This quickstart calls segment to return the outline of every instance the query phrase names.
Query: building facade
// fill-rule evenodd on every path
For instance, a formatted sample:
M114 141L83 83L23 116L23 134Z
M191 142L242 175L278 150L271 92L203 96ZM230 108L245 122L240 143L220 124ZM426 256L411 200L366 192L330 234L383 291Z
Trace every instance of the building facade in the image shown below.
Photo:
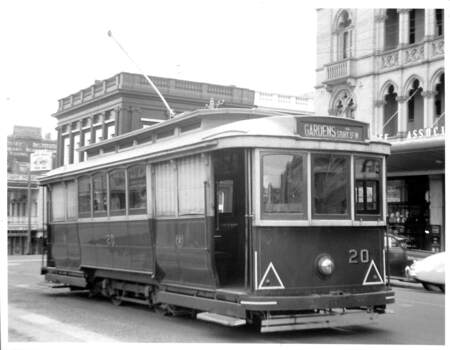
M392 143L391 156L388 161L387 185L388 217L391 232L409 237L411 246L417 249L438 251L445 248L445 139L445 76L444 53L444 9L408 9L321 9L317 11L317 57L315 113L328 114L357 119L370 123L372 136L386 139Z
M255 91L255 98L254 103L256 107L267 109L285 113L304 114L309 114L314 113L314 93L307 93L300 95L290 95L266 92L259 91Z
M157 94L142 75L129 73L120 73L110 78L96 82L91 86L67 97L60 99L57 112L53 115L57 120L58 143L57 166L85 161L86 157L85 152L78 152L77 149L95 143L112 138L119 135L154 124L169 118L169 114ZM254 106L254 92L248 89L189 81L157 77L150 77L175 113L179 113L209 106L236 107L250 108Z
M55 160L56 148L56 140L51 140L49 135L42 139L41 129L36 127L15 126L12 135L8 136L7 145L8 150L7 163L7 206L8 228L8 254L39 253L41 248L40 239L43 235L46 213L45 203L46 199L46 195L44 189L38 186L37 177L43 173L42 171L34 171L30 172L30 155L39 152L43 152L53 156L53 164ZM30 247L28 247L28 239L30 239Z

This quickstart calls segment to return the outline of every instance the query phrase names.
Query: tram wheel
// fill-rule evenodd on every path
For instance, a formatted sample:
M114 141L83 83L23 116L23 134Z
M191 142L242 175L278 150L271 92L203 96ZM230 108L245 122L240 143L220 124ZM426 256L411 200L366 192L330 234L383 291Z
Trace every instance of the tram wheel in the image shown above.
M122 298L123 292L119 292L118 294L115 293L110 296L110 299L113 305L115 306L119 306L121 305L123 301Z
M89 289L88 298L93 298L101 294L100 290L97 285L94 285Z
M154 311L158 314L165 316L168 316L169 314L168 310L167 309L167 304L158 304L154 305Z

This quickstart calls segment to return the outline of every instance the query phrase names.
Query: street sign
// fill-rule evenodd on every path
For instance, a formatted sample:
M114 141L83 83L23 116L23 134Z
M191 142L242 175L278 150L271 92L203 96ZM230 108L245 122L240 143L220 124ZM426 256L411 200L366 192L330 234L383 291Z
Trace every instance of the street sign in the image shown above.
M52 153L47 151L34 151L36 152L30 154L30 171L48 171L52 169Z

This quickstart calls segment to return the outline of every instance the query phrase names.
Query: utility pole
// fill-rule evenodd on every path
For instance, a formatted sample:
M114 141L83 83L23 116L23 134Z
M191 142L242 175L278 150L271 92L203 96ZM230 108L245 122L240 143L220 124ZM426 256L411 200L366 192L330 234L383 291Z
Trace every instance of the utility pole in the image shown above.
M30 152L30 162L28 170L27 206L28 216L27 240L26 247L26 254L32 254L31 219L32 199L31 196L32 193L31 188L31 175L32 171L35 175L41 175L43 172L51 170L52 159L52 155L48 151L42 150L35 150L34 152ZM38 197L36 200L36 220L39 214L37 206L38 202ZM46 220L42 217L43 223ZM44 209L41 213L44 214Z
M26 247L25 254L29 255L30 253L31 255L31 152L30 155L30 163L28 169L27 193L27 232Z

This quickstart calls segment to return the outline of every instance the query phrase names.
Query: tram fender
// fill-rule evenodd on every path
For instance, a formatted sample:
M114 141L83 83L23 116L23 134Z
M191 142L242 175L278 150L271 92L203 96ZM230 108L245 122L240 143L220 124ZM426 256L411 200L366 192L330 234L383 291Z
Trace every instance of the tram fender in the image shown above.
M244 306L236 303L219 300L215 299L211 299L175 293L163 291L159 291L156 296L156 303L164 303L188 308L211 312L214 313L246 319L246 311Z

